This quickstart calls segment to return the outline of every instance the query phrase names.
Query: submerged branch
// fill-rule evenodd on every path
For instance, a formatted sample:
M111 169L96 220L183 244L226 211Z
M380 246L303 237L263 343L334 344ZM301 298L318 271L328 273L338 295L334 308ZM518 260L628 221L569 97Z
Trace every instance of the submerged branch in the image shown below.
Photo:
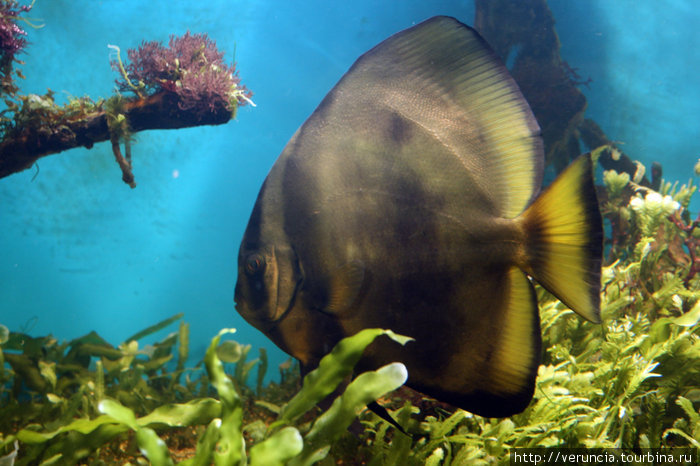
M86 115L82 118L65 121L59 121L54 124L28 125L9 135L0 144L0 179L31 167L39 158L77 147L91 148L96 143L112 139L107 121L107 111L101 110ZM232 112L222 107L211 108L204 112L199 106L182 110L177 94L162 91L141 99L136 98L128 100L124 103L123 113L127 119L131 133L153 129L174 129L204 125L217 125L227 123L232 117Z
M651 181L642 169L640 173L641 164L636 162L623 152L616 149L614 150L607 150L602 153L599 159L600 165L606 170L614 170L620 173L627 173L634 182L641 186L658 190L661 182L662 169L658 162L654 164L651 171ZM581 139L587 147L593 148L603 146L615 147L615 143L609 140L603 131L596 122L590 119L585 119L579 127L579 134Z

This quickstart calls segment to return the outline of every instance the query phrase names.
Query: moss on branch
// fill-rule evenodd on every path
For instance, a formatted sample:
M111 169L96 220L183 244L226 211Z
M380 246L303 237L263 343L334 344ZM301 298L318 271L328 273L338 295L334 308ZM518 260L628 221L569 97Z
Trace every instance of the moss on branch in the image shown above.
M0 142L0 178L29 168L41 157L78 147L91 148L95 143L111 140L107 114L103 108L77 119L58 119L47 124L23 126ZM206 113L199 112L194 109L182 110L178 104L180 99L175 95L162 91L140 100L135 98L124 103L124 114L132 132L154 129L175 129L203 125L215 125L227 123L232 116L231 112L223 108Z
M129 63L122 62L118 47L112 45L112 66L119 74L116 83L121 93L133 93L132 98L118 94L106 100L93 101L87 97L72 99L68 104L60 106L55 103L52 90L41 96L32 94L24 96L13 92L5 96L6 110L0 113L0 179L31 167L39 158L78 147L91 148L96 142L109 141L126 183L135 188L134 176L131 170L131 153L130 138L132 133L153 129L174 129L204 125L224 124L234 117L240 105L253 104L251 100L252 93L240 83L235 66L224 63L223 53L217 50L215 43L204 34L187 34L171 38L167 47L157 42L143 42L139 48L127 50ZM125 144L125 157L120 148L121 142Z

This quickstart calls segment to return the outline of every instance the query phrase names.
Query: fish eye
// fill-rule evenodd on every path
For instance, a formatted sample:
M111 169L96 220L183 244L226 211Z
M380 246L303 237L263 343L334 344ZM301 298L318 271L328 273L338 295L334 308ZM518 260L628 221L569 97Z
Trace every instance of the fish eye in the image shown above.
M245 270L248 275L254 275L263 271L265 267L265 262L264 258L259 254L255 253L249 255L246 259L245 266Z

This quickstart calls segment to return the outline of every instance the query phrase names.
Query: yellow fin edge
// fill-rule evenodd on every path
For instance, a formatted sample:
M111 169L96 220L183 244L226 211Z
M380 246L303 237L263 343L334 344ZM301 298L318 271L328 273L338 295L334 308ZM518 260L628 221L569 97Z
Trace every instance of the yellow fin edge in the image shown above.
M592 160L587 154L576 159L535 201L521 216L526 240L526 261L521 267L534 277L538 282L570 308L583 317L593 322L600 322L600 275L602 256L602 223L592 175Z

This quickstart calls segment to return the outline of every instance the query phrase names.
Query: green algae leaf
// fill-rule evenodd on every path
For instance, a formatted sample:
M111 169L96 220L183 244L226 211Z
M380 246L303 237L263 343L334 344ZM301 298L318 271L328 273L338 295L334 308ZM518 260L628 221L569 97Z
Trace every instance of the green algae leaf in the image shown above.
M65 399L52 393L47 393L46 396L47 399L50 403L57 404L64 402L65 402Z
M184 365L188 357L189 353L189 324L183 321L180 324L178 338L180 344L178 350L178 360L177 371L184 369Z
M183 317L185 313L179 313L175 315L158 323L143 330L133 335L125 340L125 342L135 341L154 333L164 328Z
M692 402L688 399L680 395L676 401L676 404L681 407L688 416L690 420L692 425L697 425L700 429L700 415L695 409Z
M217 356L217 348L222 335L235 332L235 329L222 329L217 336L213 338L206 352L204 360L206 369L212 384L218 391L222 406L221 419L221 424L219 428L220 436L214 456L214 464L219 465L236 465L244 463L245 455L245 446L242 427L243 409L241 400L233 385L232 381L225 373L222 362Z
M92 432L103 425L110 424L115 424L115 419L107 415L102 415L93 420L87 419L79 419L74 421L69 424L51 432L43 433L28 429L22 429L17 433L17 437L22 443L34 444L43 443L62 433L74 431L83 434L88 434Z
M138 444L141 451L151 462L153 465L162 466L168 466L173 464L172 459L170 458L168 449L166 445L151 428L139 426L133 411L114 400L108 399L104 399L99 403L98 408L103 413L135 431Z
M8 446L12 444L17 440L15 435L10 435L6 437L0 437L0 451L1 451L5 450Z
M146 354L151 358L156 358L161 357L165 355L171 354L173 347L177 344L179 336L179 332L171 332L162 340L151 345L147 345L150 351Z
M439 423L435 423L431 428L430 437L433 438L442 438L448 435L458 424L469 416L468 412L461 410L457 410L447 419Z
M114 400L108 399L103 399L98 406L98 410L104 414L111 417L116 421L125 425L136 431L139 428L136 422L136 417L133 411Z
M254 421L247 423L244 427L244 432L247 438L250 438L254 444L261 442L268 437L267 424L261 419L255 419Z
M222 342L216 349L217 356L222 362L227 363L233 363L237 362L241 358L242 352L242 345L234 341L231 340Z
M698 301L692 309L683 315L674 318L666 317L661 317L654 321L650 326L648 332L648 338L644 341L640 347L644 353L648 352L653 345L666 342L674 335L671 324L683 327L694 327L700 320L700 301Z
M7 342L3 344L3 350L13 350L22 352L24 355L41 359L44 355L46 348L57 341L50 335L42 337L32 337L22 333L14 332L10 332Z
M155 427L158 425L166 425L170 427L182 427L196 425L203 425L208 423L213 419L221 416L221 402L212 398L198 398L182 404L171 404L160 406L147 415L137 419L136 421L139 426L144 426Z
M660 363L652 361L637 360L633 359L634 365L637 370L633 373L623 394L623 400L632 397L637 391L642 382L651 377L661 377L661 374L655 373L653 371Z
M258 363L258 358L251 361L246 361L249 353L252 347L249 343L245 345L240 345L241 354L236 364L234 374L234 378L238 387L245 387L247 384L247 380L253 367Z
M196 453L194 457L178 464L181 466L209 466L212 462L214 452L216 448L216 444L220 437L219 429L221 425L221 419L218 418L211 421L207 427L203 435L199 439L197 444Z
M106 346L111 347L112 345L99 335L96 331L93 330L88 333L72 340L67 344L71 347L81 344L92 344L100 346Z
M408 464L408 458L411 453L412 441L411 437L404 435L395 435L389 443L385 460L380 464ZM402 408L391 414L401 426L409 426L412 414L417 414L421 411L409 402L405 402ZM383 422L382 432L385 434L389 424ZM384 435L380 436L378 435L374 437L384 439Z
M619 173L614 170L608 170L603 172L603 181L607 189L610 198L617 198L621 196L625 187L630 183L630 177L628 173Z
M352 336L345 338L338 343L330 353L321 359L319 366L304 377L302 389L283 409L278 421L272 424L271 428L283 424L289 424L315 406L336 389L339 384L347 377L351 375L365 348L381 335L385 335L404 346L412 338L396 334L392 330L376 329L365 329Z
M664 432L663 437L665 439L670 435L676 435L682 437L686 440L692 445L697 448L700 448L700 442L694 438L683 431L677 428L669 428Z
M445 452L443 448L439 447L438 446L426 460L426 466L439 466L444 458L445 456Z
M41 375L44 379L51 387L53 389L55 389L57 380L56 371L56 363L52 362L48 362L41 360L37 362Z
M137 360L137 365L143 368L144 371L149 372L155 371L161 368L171 360L174 356L171 354L160 358L150 359L144 362Z
M298 430L293 427L285 427L272 435L267 439L251 448L250 453L250 466L282 466L289 460L295 457L301 453L303 449L303 440Z
M70 465L75 464L87 457L90 453L103 446L118 435L128 431L127 427L123 425L109 424L103 424L89 433L85 434L69 433L50 443L43 452L38 452L44 460L39 463L43 465L51 464ZM29 464L36 464L40 461L32 462L30 460Z
M281 407L273 403L268 402L263 400L255 400L255 405L258 406L262 407L275 414L279 415L282 409Z
M327 448L335 442L346 430L367 404L404 384L408 376L406 368L402 363L393 363L371 372L365 372L354 379L345 390L343 394L336 398L330 408L318 418L305 438L307 446L301 456L296 458L290 462L291 465L300 466L306 466L323 459L327 453Z
M80 345L81 351L86 354L92 356L99 357L103 356L111 360L116 360L120 359L124 354L119 350L110 346L106 346L89 343L84 343Z
M153 466L169 466L174 464L169 454L168 448L164 441L151 429L146 427L137 429L136 433L136 437L140 450L150 461Z
M673 322L678 325L686 327L691 327L697 324L700 319L700 301L698 301L690 311L674 319L673 318Z
M9 339L10 333L8 328L4 325L0 324L0 345L2 345L8 341Z

